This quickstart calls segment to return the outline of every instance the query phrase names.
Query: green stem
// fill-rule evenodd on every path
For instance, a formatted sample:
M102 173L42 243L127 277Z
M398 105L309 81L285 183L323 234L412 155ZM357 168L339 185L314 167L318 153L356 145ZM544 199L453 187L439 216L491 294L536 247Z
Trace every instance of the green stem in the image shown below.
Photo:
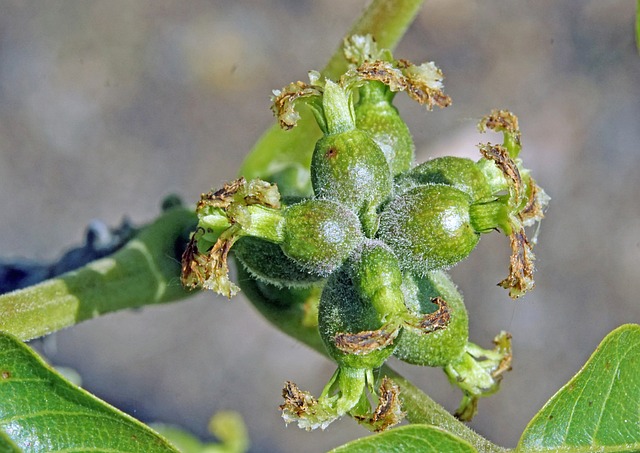
M0 296L0 330L10 333L24 341L45 335L88 319L110 312L152 304L174 301L187 297L189 293L183 289L179 281L180 269L180 255L182 248L178 242L188 230L195 227L196 219L195 214L183 208L174 208L162 215L154 222L141 230L138 235L113 255L95 261L84 267L30 287Z
M250 221L246 226L242 224L242 229L243 235L254 236L269 241L277 243L282 243L284 239L284 219L280 210L270 208L258 205L247 206L247 211L250 215Z
M301 119L296 127L289 131L284 131L276 123L262 135L244 161L238 173L248 180L255 178L270 180L273 174L285 168L294 167L309 169L315 142L322 136L311 112L301 109ZM346 36L371 34L375 37L380 48L394 49L415 17L424 0L373 0L358 20L354 24ZM322 72L323 76L335 79L346 71L348 64L344 57L341 43ZM306 187L301 187L299 195L306 195L312 193L310 184L307 180Z
M352 410L358 403L361 399L367 382L366 377L367 369L362 369L348 368L338 368L337 372L337 385L340 391L340 397L335 403L335 407L334 411L341 416ZM324 394L325 399L332 395Z
M407 413L406 417L411 423L418 424L426 424L439 427L471 443L479 452L494 453L503 453L509 450L496 445L478 434L466 425L458 420L444 408L415 386L405 378L386 365L381 368L381 375L385 375L391 378L401 389L401 397L403 404L402 408Z
M371 34L375 39L379 48L383 48L393 50L404 35L418 12L424 0L373 0L350 30L346 36ZM324 76L335 79L345 72L349 67L342 51L342 42L340 45L322 72Z

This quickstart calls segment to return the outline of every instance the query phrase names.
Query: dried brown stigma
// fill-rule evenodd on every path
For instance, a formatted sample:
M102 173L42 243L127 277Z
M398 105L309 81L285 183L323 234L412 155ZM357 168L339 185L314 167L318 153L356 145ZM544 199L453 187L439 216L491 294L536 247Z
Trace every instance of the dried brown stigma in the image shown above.
M387 324L377 330L364 331L356 333L339 333L334 336L334 345L341 351L348 354L363 355L382 349L390 345L401 331L396 325L392 326Z

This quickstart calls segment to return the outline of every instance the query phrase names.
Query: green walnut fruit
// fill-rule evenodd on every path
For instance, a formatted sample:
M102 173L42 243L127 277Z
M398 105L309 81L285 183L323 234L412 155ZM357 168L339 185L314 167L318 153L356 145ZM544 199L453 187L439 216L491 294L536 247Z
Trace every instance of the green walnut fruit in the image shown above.
M352 282L363 300L372 305L382 319L389 322L396 318L403 316L406 312L402 287L403 275L397 258L388 246L379 240L366 239L350 257Z
M342 265L345 260L363 239L359 219L354 212L331 200L308 200L288 206L283 212L284 226L280 246L285 255L291 259L305 271L322 277L326 277Z
M391 192L392 184L390 170L384 155L380 148L367 133L356 129L345 132L324 136L316 144L311 163L311 180L315 195L319 198L333 200L349 207L359 214L377 206L382 202L387 199Z
M365 84L359 91L359 99L355 107L356 122L357 128L367 132L381 149L390 168L391 174L395 176L410 169L414 159L415 146L410 132L406 124L399 114L396 108L391 104L395 94L386 86L380 82L374 81Z
M284 286L289 287L306 287L323 279L318 274L307 271L286 255L278 244L254 237L242 237L233 247L234 256L254 278L278 287Z
M356 336L365 332L371 332L379 329L384 325L381 317L372 304L367 301L358 290L352 279L350 266L348 264L330 276L322 292L319 306L318 321L319 332L330 356L342 367L361 369L372 369L380 367L393 352L395 347L392 342L385 347L358 351L356 346L352 351L345 351L345 347L339 347L337 338L352 335Z
M403 281L403 289L407 308L416 315L423 315L435 312L438 307L433 301L438 297L445 302L449 312L449 323L445 328L428 333L410 325L404 327L403 333L397 341L394 356L406 362L417 365L437 367L443 367L458 360L464 352L468 341L468 315L461 295L445 271L434 271L422 277L406 274Z
M351 209L363 218L363 224L373 223L372 217L378 205L388 198L392 189L392 179L387 161L382 151L368 133L357 129L351 96L349 91L329 80L326 80L322 98L322 109L315 114L324 135L315 145L311 163L311 181L314 193L319 198L337 201Z
M486 177L476 162L466 158L447 156L433 159L419 165L397 178L396 183L396 192L419 185L434 184L450 185L469 195L473 202L487 200L494 198L492 187L487 181Z
M470 197L465 193L451 186L443 185L427 185L417 187L399 195L388 204L381 214L377 235L384 242L389 245L399 259L403 270L423 275L432 270L448 268L467 257L479 241L479 231L474 227L470 213Z

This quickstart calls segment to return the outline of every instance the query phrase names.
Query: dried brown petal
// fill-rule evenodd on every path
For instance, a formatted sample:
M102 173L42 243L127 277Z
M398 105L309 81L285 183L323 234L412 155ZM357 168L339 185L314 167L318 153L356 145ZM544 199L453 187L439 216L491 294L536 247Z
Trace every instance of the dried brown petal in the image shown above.
M513 357L512 353L511 344L512 335L509 333L504 331L494 338L493 342L495 346L494 350L503 356L499 364L491 373L492 377L498 382L502 380L504 372L505 373L512 370L512 361Z
M196 207L196 211L199 211L206 207L209 207L225 209L234 201L234 195L246 185L246 180L242 177L238 179L226 184L220 189L214 192L203 193Z
M407 81L402 72L393 66L390 62L382 61L375 61L371 62L365 62L356 69L356 72L361 80L377 81L381 82L389 87L392 92L402 91L407 89Z
M379 388L379 398L377 407L370 416L353 416L358 422L365 425L369 428L376 432L384 431L402 421L405 415L401 409L401 402L399 398L400 389L389 377L384 377Z
M212 290L229 298L235 295L240 290L237 286L231 282L229 278L228 253L239 237L234 230L234 226L222 233L208 255L208 261L205 267L205 276L207 277L202 283L203 288Z
M181 278L183 285L190 288L201 287L215 291L228 297L235 295L240 289L229 280L228 254L232 247L252 221L248 206L257 205L272 209L280 209L280 195L276 185L256 178L247 182L243 177L224 185L221 189L201 195L196 210L201 222L193 235L182 257L182 267ZM203 236L212 233L219 234L212 247L210 242L198 243ZM214 232L207 222L218 222L221 226ZM206 252L199 250L198 245L203 248L210 247Z
M183 286L190 289L194 289L201 286L203 282L206 278L201 271L202 268L206 262L206 257L204 257L200 254L198 252L195 236L197 231L192 236L187 246L182 255L181 262L181 282Z
M311 412L311 408L315 407L319 402L308 392L301 391L296 384L290 381L286 381L282 393L283 398L285 399L284 403L278 407L283 411L283 417L286 423L289 423L294 420L291 416L292 413L295 418L303 418Z
M272 184L266 181L258 179L254 179L244 183L242 194L242 205L247 206L259 204L259 205L275 209L279 209L281 207L280 198L280 194L276 184Z
M353 35L343 40L343 52L346 60L353 65L358 65L364 62L369 61L382 59L382 55L384 51L379 50L376 42L372 35L369 34L365 35Z
M533 279L535 255L524 231L524 227L519 230L514 232L509 236L512 253L510 259L510 269L509 276L497 285L509 290L509 294L511 298L516 299L523 295L528 291L534 288L535 284Z
M533 178L530 178L529 185L529 193L527 194L528 204L520 211L519 216L524 226L529 226L544 219L544 211L549 201L548 195L538 186Z
M271 108L274 114L278 119L280 125L283 129L288 130L296 126L297 122L300 118L299 114L295 109L295 104L299 99L317 96L322 94L321 88L317 86L298 81L288 85L281 90L274 90L272 98L273 103Z
M423 333L428 333L445 328L448 326L450 319L450 312L449 307L445 300L440 297L434 297L431 301L438 306L438 309L434 312L424 315L419 326Z
M406 88L408 95L421 104L426 106L430 111L434 105L443 108L448 107L451 103L451 98L443 93L442 88L442 83L443 75L440 69L435 66L434 62L421 64L423 65L418 66L406 60L398 60L397 64L406 78Z
M480 132L484 132L488 129L499 131L507 132L515 136L517 141L520 144L520 131L517 116L506 110L498 110L496 109L486 116L479 122L477 127Z
M506 148L500 145L493 145L488 143L479 145L480 152L486 159L493 160L498 168L502 171L506 178L512 182L512 187L514 191L515 205L519 204L522 188L522 179L516 163L510 156Z
M446 328L450 321L450 310L446 301L440 297L431 298L432 303L436 304L438 308L434 312L418 316L410 319L406 321L406 324L419 330L423 334L427 334Z
M366 61L357 68L348 72L341 80L342 85L352 84L356 80L378 81L388 86L391 92L406 91L411 98L431 109L435 104L441 108L451 105L451 98L442 92L442 73L432 62L417 66L406 60L399 60L395 62L379 61Z
M280 195L276 185L259 179L254 179L247 182L244 177L238 179L224 185L221 189L202 194L200 200L197 205L196 210L199 212L206 208L218 208L224 210L228 208L234 203L248 206L257 204L276 209L280 208Z

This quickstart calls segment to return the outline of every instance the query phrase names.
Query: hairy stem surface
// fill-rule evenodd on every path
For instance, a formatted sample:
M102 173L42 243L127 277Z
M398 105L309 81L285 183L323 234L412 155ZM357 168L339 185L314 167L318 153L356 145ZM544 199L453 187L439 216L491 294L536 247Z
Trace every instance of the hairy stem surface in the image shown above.
M183 239L185 232L194 227L196 220L195 214L183 208L174 208L164 214L142 230L120 250L109 256L95 261L79 269L30 287L0 296L0 330L10 333L24 341L48 334L109 312L178 300L186 297L190 294L182 288L179 279L181 246L178 242Z

